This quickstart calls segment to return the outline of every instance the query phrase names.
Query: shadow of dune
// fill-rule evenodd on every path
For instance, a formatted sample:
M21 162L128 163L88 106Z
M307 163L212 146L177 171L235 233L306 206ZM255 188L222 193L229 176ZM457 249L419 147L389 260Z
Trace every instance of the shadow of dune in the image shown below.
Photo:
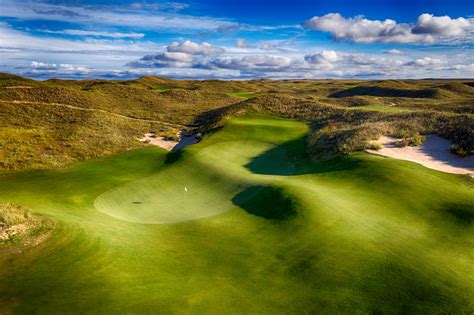
M339 157L326 161L318 161L312 160L306 152L306 143L305 136L297 139L284 143L273 148L254 158L252 161L244 166L255 174L270 175L289 176L309 174L318 174L337 171L352 170L358 167L360 161L344 156Z
M284 189L273 186L252 186L237 194L232 200L233 203L245 210L249 214L271 220L286 220L298 214L296 210L297 206L295 200L285 193Z
M461 168L467 168L474 172L474 156L470 155L465 157L461 157L457 156L450 152L451 141L447 140L436 135L428 135L425 142L420 146L420 151L436 160L448 165Z
M172 164L182 159L183 153L183 151L182 150L179 150L175 151L171 151L165 155L165 164Z
M235 103L225 106L207 111L200 114L195 118L191 125L196 127L196 131L206 133L211 131L217 129L223 125L225 118L234 114L239 111L243 110L248 104L247 100L241 102Z
M372 86L356 86L358 87L351 88L333 93L328 96L332 98L337 98L353 96L366 96L389 97L394 97L417 98L431 98L437 96L437 91L432 89L424 89L416 90L402 89L382 87Z
M451 217L455 219L457 223L464 225L472 225L472 224L474 220L474 211L472 205L459 203L454 203L450 204L443 205L445 210Z

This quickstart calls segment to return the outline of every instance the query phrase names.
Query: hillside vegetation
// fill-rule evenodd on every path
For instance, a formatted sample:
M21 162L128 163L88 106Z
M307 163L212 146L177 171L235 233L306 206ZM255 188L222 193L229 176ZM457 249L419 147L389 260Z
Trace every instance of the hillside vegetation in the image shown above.
M138 148L144 145L136 140L147 132L163 132L174 135L178 130L208 132L222 125L227 117L246 112L259 112L300 119L312 125L308 150L314 157L327 159L366 147L367 141L383 134L412 138L424 133L437 133L453 141L455 152L461 155L472 154L474 149L474 88L472 82L467 80L402 80L398 81L310 80L193 81L148 77L127 81L97 80L72 81L51 79L46 81L36 81L6 74L0 74L0 172L39 168L62 167L75 161L99 157Z

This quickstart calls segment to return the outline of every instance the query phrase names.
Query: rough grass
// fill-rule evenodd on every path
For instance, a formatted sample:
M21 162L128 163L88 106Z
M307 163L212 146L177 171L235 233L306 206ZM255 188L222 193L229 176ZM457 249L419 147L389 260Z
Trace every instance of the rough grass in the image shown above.
M34 242L36 238L48 231L53 227L52 221L44 217L38 216L33 214L25 208L9 202L4 203L0 203L0 254L1 253L5 255L1 250L10 249L9 246L14 245L19 243Z
M25 209L19 206L15 205L11 203L0 203L0 222L6 226L10 226L18 224L25 223L31 216L29 212Z
M308 139L317 139L318 146L308 150L321 159L320 151L328 151L326 158L364 148L369 140L381 134L408 132L412 136L422 133L436 133L453 141L455 152L462 155L474 153L473 107L474 89L470 80L409 80L367 81L345 80L268 80L230 81L208 80L204 81L174 80L156 77L145 77L131 81L91 80L76 81L60 80L37 81L0 73L0 172L45 168L61 168L76 161L104 156L137 148L142 145L135 139L147 132L159 132L168 133L176 128L202 132L208 132L221 126L228 117L247 111L255 111L303 120L316 126ZM322 142L327 144L326 150L320 150Z
M67 170L25 172L0 177L0 200L15 202L36 212L53 217L58 223L49 240L20 255L0 255L0 312L5 313L151 313L155 312L182 313L288 313L471 313L474 308L472 298L474 294L472 205L474 201L473 182L464 177L434 171L413 163L361 153L352 154L323 163L310 160L304 150L306 126L298 122L260 117L247 117L232 120L219 131L168 159L164 150L149 148L101 160L82 162ZM157 224L164 214L173 215L171 208L187 216L187 221L174 224ZM109 209L96 210L93 203L99 195ZM219 215L193 220L207 208ZM189 185L190 200L183 198L183 185ZM219 189L214 195L205 188L215 186ZM113 200L123 195L129 196L113 205Z

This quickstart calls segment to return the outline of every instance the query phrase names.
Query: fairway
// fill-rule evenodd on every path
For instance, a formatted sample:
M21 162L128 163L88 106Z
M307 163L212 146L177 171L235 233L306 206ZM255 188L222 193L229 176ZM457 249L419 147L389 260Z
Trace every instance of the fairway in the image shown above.
M231 201L233 196L243 189L259 183L263 184L276 179L266 176L257 176L244 167L254 158L275 147L284 141L300 138L304 135L307 129L299 123L287 121L276 126L267 122L257 119L248 119L244 121L236 119L227 126L229 130L237 128L244 129L249 133L257 126L263 128L266 122L267 127L274 131L267 134L264 142L248 136L246 140L238 140L233 137L219 135L210 137L203 145L198 145L188 149L184 159L148 177L131 182L106 192L95 200L95 207L99 210L116 218L137 223L173 223L212 216L228 211L235 207ZM274 152L271 157L274 162L292 167L285 149L281 149ZM278 135L282 133L288 133L284 136Z
M474 249L474 184L468 177L443 173L412 163L359 152L325 162L314 162L305 153L305 139L310 127L298 121L255 115L231 119L219 130L207 136L199 143L171 153L157 148L148 148L98 160L83 162L64 170L14 173L0 177L0 201L14 202L55 221L55 227L48 240L19 254L0 254L0 313L220 313L257 313L261 314L306 313L471 313L474 309Z

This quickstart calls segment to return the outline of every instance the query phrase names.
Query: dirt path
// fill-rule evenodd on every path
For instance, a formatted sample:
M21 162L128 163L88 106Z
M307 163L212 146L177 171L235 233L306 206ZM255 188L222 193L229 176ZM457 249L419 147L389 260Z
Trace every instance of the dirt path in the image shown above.
M8 86L3 88L10 89L30 89L35 87L29 86Z
M163 121L147 119L131 117L119 114L104 110L95 108L85 108L67 104L57 103L34 102L28 101L10 101L0 100L0 102L6 103L23 104L37 105L65 107L70 109L86 111L93 111L100 112L121 118L136 121L147 122L158 123L166 126L178 128L185 128L185 126L183 125L165 122Z
M451 142L436 135L428 135L425 142L421 145L417 147L405 146L407 147L399 147L394 144L398 139L384 136L384 137L370 143L379 145L383 148L379 150L367 150L368 152L389 157L415 162L429 168L455 174L467 174L474 178L474 156L460 157L453 154L450 151Z

